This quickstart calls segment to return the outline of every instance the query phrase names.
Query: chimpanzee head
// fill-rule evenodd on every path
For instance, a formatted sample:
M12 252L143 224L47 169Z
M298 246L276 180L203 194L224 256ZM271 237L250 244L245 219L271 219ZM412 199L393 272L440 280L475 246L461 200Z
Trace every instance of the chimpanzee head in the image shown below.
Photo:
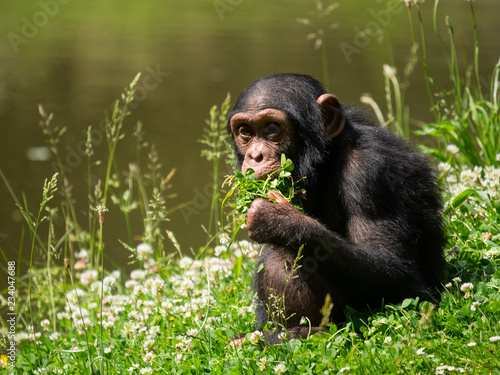
M305 184L314 183L314 171L325 158L328 151L328 143L343 131L345 118L337 98L331 94L327 94L319 82L310 76L297 74L276 74L256 81L246 88L238 98L228 121L228 130L232 135L239 165L244 173L249 168L254 169L256 179L264 179L275 170L280 169L280 155L283 153L295 163L296 168L293 174L294 178L306 177Z

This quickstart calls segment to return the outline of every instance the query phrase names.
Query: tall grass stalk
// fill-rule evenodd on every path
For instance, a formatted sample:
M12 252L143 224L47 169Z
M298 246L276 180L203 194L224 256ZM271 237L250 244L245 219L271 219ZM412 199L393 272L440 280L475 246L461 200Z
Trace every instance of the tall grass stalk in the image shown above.
M96 210L98 211L99 219L99 247L101 254L101 275L100 279L101 283L101 289L97 291L99 292L100 310L99 328L100 338L100 348L99 359L100 373L103 374L103 364L102 362L104 357L103 330L103 313L104 305L103 307L104 299L104 262L103 239L103 233L104 215L107 210L106 207L97 207Z
M34 327L34 314L32 298L32 291L33 273L35 270L33 260L36 249L35 243L38 237L38 230L41 223L46 220L47 216L43 216L43 212L47 205L52 199L57 189L57 173L55 173L50 180L45 179L42 194L42 201L40 204L36 217L33 216L28 207L26 200L24 198L24 206L18 206L23 215L24 218L28 225L29 232L31 237L31 247L29 265L28 296L28 310L29 308L31 326ZM47 247L47 251L50 252L48 248L50 246L50 242ZM51 299L53 302L53 294L51 294ZM50 257L50 254L48 253L46 257ZM51 228L49 226L49 233Z
M41 104L39 104L38 108L41 119L39 123L43 132L47 137L50 149L56 159L57 171L60 176L61 182L61 186L65 204L61 206L61 210L64 220L66 226L65 231L67 234L72 233L80 241L85 237L77 219L76 210L74 205L74 201L72 197L72 191L66 171L67 167L62 163L62 159L58 147L58 145L62 137L67 131L66 127L59 128L61 127L51 124L54 117L53 113L47 114ZM67 251L69 251L72 255L74 252L74 242L67 240L65 243L65 252L64 256L68 256Z
M477 26L475 12L474 8L473 1L468 1L470 9L472 25L473 29L474 41L474 69L477 88L477 94L480 100L483 100L483 97L479 72L479 41L477 33Z
M121 138L121 132L124 120L130 113L129 108L130 103L134 100L135 88L140 78L141 73L138 73L129 86L129 87L122 96L122 103L123 107L120 108L120 102L116 100L111 118L106 118L106 138L109 150L104 189L102 204L104 206L106 205L111 173L114 161L114 156L118 142Z
M91 179L91 158L94 153L91 134L92 128L90 125L87 130L87 136L85 154L87 157L87 177L88 185L87 183L88 190L87 195L88 193L88 229L90 237L89 242L89 249L91 253L93 253L94 239L94 232L92 223L94 216L92 208L91 210L92 204L92 184L90 183Z
M312 28L313 32L309 33L306 38L314 41L314 46L315 50L319 50L321 62L323 79L322 80L325 90L329 92L330 86L330 79L326 43L326 30L332 30L338 27L338 23L327 24L328 17L334 10L340 6L340 3L333 3L329 5L325 5L322 0L315 0L315 10L310 12L311 16L310 18L298 18L296 21Z
M51 301L52 313L51 320L53 327L54 331L56 331L56 312L54 296L54 290L52 280L52 269L51 265L52 255L52 248L53 248L52 244L54 240L53 235L53 223L54 211L49 214L49 224L47 244L47 262L46 266L47 278L49 285L50 303Z
M210 215L207 233L207 242L209 242L220 232L218 211L221 203L219 188L222 182L220 179L220 160L225 156L227 160L231 160L232 152L226 128L228 115L230 107L230 95L228 93L219 110L215 105L210 110L210 117L206 121L208 127L204 129L204 137L198 141L203 144L208 145L207 149L202 150L201 156L212 162L212 192L210 208Z
M428 99L432 110L437 116L438 111L434 102L431 86L434 81L431 75L428 67L428 63L426 47L425 28L424 30L423 18L421 13L419 4L417 2L416 7L418 15L420 31L420 36L422 47L422 56L419 60L421 65L424 70L426 78L425 82L426 84L426 88ZM418 42L416 40L412 16L410 6L408 6L407 9L411 35L414 48L416 52L420 47Z

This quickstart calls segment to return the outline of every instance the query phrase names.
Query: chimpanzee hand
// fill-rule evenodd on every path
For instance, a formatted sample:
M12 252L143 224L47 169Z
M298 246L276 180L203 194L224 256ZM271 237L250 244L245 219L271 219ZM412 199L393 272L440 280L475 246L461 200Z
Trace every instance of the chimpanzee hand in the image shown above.
M250 208L247 213L247 228L250 239L259 243L269 243L277 245L285 246L294 241L293 237L294 229L291 227L298 223L302 223L309 218L291 205L285 198L275 191L268 191L268 198L276 200L276 204L264 199L257 199L253 201Z

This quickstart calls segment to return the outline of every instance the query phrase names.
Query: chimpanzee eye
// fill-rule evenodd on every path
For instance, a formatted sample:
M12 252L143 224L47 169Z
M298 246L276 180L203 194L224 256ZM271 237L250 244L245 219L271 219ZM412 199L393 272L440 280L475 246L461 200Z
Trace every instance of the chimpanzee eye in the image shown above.
M238 131L238 135L244 138L249 138L252 136L252 132L250 128L248 126L244 125L240 127L239 127Z
M266 127L265 134L268 136L273 136L277 135L281 132L281 128L278 123L272 122Z

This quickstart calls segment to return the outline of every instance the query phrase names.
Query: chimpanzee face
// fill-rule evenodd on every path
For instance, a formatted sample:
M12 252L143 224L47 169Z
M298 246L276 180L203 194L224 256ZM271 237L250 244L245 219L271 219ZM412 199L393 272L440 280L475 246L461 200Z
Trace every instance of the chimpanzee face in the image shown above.
M230 126L237 146L243 155L242 172L245 173L249 167L254 170L256 179L265 179L273 172L281 168L280 161L281 152L286 149L286 145L290 142L293 136L293 128L285 113L276 109L268 108L263 110L240 112L234 115L230 121Z

